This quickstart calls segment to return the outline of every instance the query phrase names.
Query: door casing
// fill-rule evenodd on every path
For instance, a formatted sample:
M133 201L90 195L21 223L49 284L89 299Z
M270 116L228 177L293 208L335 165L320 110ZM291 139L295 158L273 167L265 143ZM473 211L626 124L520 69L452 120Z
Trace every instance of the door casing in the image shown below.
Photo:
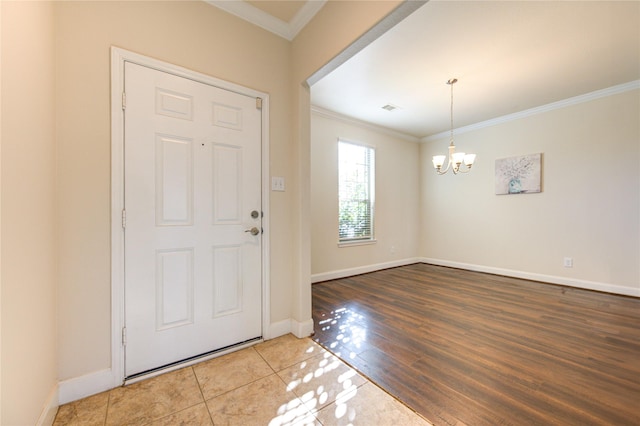
M125 376L123 334L125 305L124 304L124 230L122 225L124 204L124 125L123 114L124 68L125 61L134 63L245 95L262 99L261 157L262 173L262 186L261 190L263 219L262 250L262 320L263 338L269 339L270 306L269 255L270 240L269 223L269 95L264 93L228 82L175 65L151 58L113 46L111 52L111 322L112 326L111 347L111 375L114 387L123 384Z

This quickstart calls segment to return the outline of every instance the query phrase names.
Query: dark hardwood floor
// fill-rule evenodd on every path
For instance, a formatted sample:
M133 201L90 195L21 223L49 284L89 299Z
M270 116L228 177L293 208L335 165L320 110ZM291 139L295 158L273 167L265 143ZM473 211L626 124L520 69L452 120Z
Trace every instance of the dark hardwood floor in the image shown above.
M312 288L315 329L314 339L436 425L640 425L640 299L424 264L415 264L357 276L314 284Z

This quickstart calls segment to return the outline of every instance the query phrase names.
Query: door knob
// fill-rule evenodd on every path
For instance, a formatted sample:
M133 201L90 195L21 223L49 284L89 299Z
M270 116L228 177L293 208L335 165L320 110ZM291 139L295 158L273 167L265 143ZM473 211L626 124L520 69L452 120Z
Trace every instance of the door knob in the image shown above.
M247 232L252 234L251 235L255 236L259 234L260 232L260 231L257 227L253 227L250 229L248 229L243 232Z

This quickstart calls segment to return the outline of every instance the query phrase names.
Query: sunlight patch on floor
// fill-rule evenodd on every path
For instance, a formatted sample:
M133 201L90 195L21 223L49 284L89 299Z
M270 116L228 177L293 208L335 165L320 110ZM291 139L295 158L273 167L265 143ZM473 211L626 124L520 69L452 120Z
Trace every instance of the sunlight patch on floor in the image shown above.
M269 421L269 426L282 426L315 425L315 417L309 412L308 408L304 405L300 399L296 398L285 404L281 405L277 411L278 415Z
M331 353L325 352L321 360L314 359L303 362L298 366L301 373L301 377L290 381L287 385L287 391L293 391L303 384L310 385L313 389L301 394L300 398L307 407L312 410L318 410L329 402L331 397L330 392L334 393L338 390L338 397L347 392L351 392L356 391L357 386L353 379L358 375L354 370L349 368ZM346 370L338 375L333 382L326 376L340 368ZM309 363L318 361L316 366Z
M350 349L349 353L344 353L350 347L357 349L361 349L363 343L367 342L367 328L361 324L366 323L366 318L362 315L349 308L346 307L333 310L326 319L319 321L319 325L322 331L327 331L336 326L340 332L336 337L334 341L327 344L330 349L344 359L354 359L357 354Z

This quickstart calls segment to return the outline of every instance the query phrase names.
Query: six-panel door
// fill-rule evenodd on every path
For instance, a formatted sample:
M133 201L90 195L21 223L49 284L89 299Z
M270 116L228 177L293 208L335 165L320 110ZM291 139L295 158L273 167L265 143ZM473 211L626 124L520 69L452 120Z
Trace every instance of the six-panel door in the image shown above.
M245 231L255 227L261 230L261 216L251 212L261 212L261 115L254 98L135 64L125 63L126 108L125 113L125 318L127 341L125 349L125 377L130 376L261 336L261 273L261 235Z

